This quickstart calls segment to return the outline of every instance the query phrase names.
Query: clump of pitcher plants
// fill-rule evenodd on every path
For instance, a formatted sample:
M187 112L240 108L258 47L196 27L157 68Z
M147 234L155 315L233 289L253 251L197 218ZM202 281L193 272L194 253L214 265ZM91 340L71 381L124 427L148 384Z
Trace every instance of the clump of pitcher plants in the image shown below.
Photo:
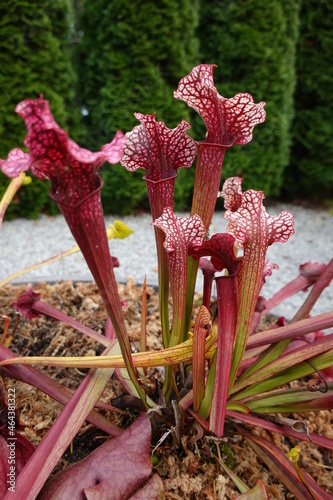
M187 134L191 124L184 121L172 130L153 115L135 114L140 124L125 134L118 132L113 140L94 153L80 147L56 124L45 98L23 101L15 108L27 126L26 152L16 148L0 164L2 171L18 183L12 189L18 188L27 170L37 177L50 179L50 196L59 206L97 284L109 318L105 337L42 302L38 294L29 288L15 303L18 312L27 319L43 315L53 317L98 340L104 347L103 355L91 357L16 357L5 345L0 345L2 374L36 386L64 405L64 409L36 450L21 436L17 435L20 458L17 462L15 490L19 498L107 498L111 490L113 498L164 498L163 480L152 472L151 450L152 426L154 430L153 446L162 446L165 438L181 448L181 436L199 428L198 440L210 436L227 439L236 435L243 436L276 476L296 498L331 498L310 476L301 471L298 461L302 440L333 450L333 439L308 432L305 424L283 415L333 408L332 362L333 358L333 334L323 335L322 331L333 326L333 311L311 317L311 308L333 277L333 261L321 264L309 262L300 266L300 276L267 300L259 294L274 266L265 260L269 245L286 242L293 234L293 216L286 211L272 217L265 211L263 191L242 190L242 179L235 177L226 180L221 188L221 175L224 156L233 145L243 145L251 142L254 127L265 121L265 102L255 103L251 95L240 93L229 99L222 97L214 86L212 65L200 64L181 80L174 95L200 114L207 127L206 139L198 143ZM103 185L98 169L105 163L120 164L129 171L143 169L155 234L158 262L158 281L162 350L132 352L114 272L117 261L110 253L100 194ZM95 408L112 374L123 382L132 399L140 403L141 414L128 429L124 430L109 421ZM53 469L86 419L113 437L85 459L48 480ZM179 219L173 210L178 168L196 168L191 213ZM275 306L299 290L310 290L303 304L288 324L279 317L268 329L258 333L256 329L261 319ZM91 368L74 394L31 365ZM265 485L260 481L251 489L221 461L224 472L230 475L240 490L240 498L268 498ZM288 436L295 445L286 456L274 443L250 432L252 426ZM207 236L218 196L224 197L227 232ZM148 393L144 377L146 367L155 367L160 388L153 399ZM196 316L192 314L197 273L203 273L202 302ZM3 479L9 473L6 446L2 443L0 468ZM166 433L159 428L166 408L174 423ZM9 498L11 492L5 478L1 488L3 498ZM193 383L184 388L184 363ZM216 282L216 297L212 297L212 282ZM172 314L169 318L169 295L172 299ZM290 381L301 381L291 388ZM2 219L7 205L3 204ZM9 438L3 429L3 439Z

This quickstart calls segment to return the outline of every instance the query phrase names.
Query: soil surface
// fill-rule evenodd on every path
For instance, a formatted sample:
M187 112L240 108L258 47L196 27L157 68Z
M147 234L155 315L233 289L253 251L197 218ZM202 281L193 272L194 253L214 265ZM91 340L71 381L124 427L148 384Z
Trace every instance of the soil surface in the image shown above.
M189 435L183 437L181 446L175 445L170 436L154 453L154 472L158 472L164 481L167 499L231 499L240 494L230 479L226 477L216 459L218 444L222 459L251 488L259 477L264 482L272 499L284 499L295 498L273 476L247 443L232 429L232 423L227 423L231 429L230 437L216 440L205 437L194 443ZM51 356L76 356L101 354L103 347L97 342L58 321L43 316L29 321L21 318L9 347L16 354L22 356L46 355ZM41 301L51 305L100 333L104 333L106 314L96 285L91 283L74 283L66 281L54 284L42 283L34 286L34 291L41 294ZM62 406L35 388L23 383L5 378L6 387L16 387L16 405L20 413L21 431L35 446L39 444L61 410ZM332 452L301 441L302 447L300 466L324 489L333 495ZM140 350L142 286L138 287L130 279L126 285L119 284L120 297L125 302L124 309L127 327L134 350ZM60 461L55 472L83 458L108 438L103 432L86 422ZM101 399L110 409L100 411L118 425L126 427L138 416L137 410L118 400L117 406L125 406L121 410L115 407L115 399L123 396L125 391L117 379L112 378ZM161 349L161 342L157 294L153 288L148 287L147 318L147 349ZM17 315L11 303L27 289L26 285L8 285L0 290L0 309L3 320L0 333L4 332L5 322L3 315L7 315L10 323L7 338L1 340L5 344L13 331ZM329 410L303 415L293 415L293 418L302 419L311 431L333 438L332 414ZM69 388L74 390L84 378L86 370L45 367L44 371ZM271 440L286 453L297 444L296 440L267 432L257 428L253 432ZM151 396L157 395L160 374L152 371L146 374L152 383ZM166 422L153 440L152 447L167 428Z

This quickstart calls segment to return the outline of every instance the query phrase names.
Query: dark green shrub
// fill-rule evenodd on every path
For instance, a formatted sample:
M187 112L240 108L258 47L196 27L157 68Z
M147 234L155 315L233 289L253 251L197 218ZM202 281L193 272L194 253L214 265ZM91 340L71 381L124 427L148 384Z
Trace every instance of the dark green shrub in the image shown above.
M104 182L104 186L102 192L102 201L105 214L113 213L121 215L130 214L137 211L145 210L149 210L149 206L146 185L142 178L145 171L129 172L124 168L119 165L106 165L101 172ZM193 165L190 169L184 168L178 170L178 176L175 182L175 210L183 210L187 209L191 206L193 182L194 182L195 166Z
M297 86L295 96L295 117L293 123L293 144L291 160L291 167L286 172L285 192L290 196L308 197L317 200L332 197L333 193L333 117L332 113L333 105L333 67L332 63L333 43L333 3L326 0L302 0L300 32L297 55Z
M72 129L77 117L77 112L74 108L74 76L69 48L70 37L71 5L69 0L44 0L43 2L31 0L13 0L9 2L1 2L0 13L0 157L6 157L9 151L15 147L22 147L22 142L26 134L25 126L22 120L14 111L16 104L26 98L36 98L42 93L49 101L55 118L61 126L69 125ZM39 212L52 205L48 200L48 185L34 178L31 185L19 190L15 202L8 208L7 216L36 217ZM0 194L2 194L8 184L8 179L1 174L0 179Z
M106 165L101 172L104 182L104 186L102 192L102 200L104 212L122 215L127 215L132 213L139 209L149 209L148 199L146 195L146 189L145 182L141 179L144 172L139 171L134 173L129 172L119 164L117 165Z
M80 84L79 89L83 107L87 113L85 121L88 132L85 145L92 149L97 149L112 138L117 129L127 132L140 123L134 118L134 112L145 114L157 113L156 120L165 122L168 127L174 128L183 118L189 120L189 110L180 102L173 98L173 91L177 88L180 78L188 73L197 61L198 45L195 35L198 12L198 1L174 0L159 2L149 1L99 0L95 2L84 1L79 16L78 32L82 34L82 40L78 47L76 58ZM146 189L139 173L134 176L117 168L111 168L103 173L105 184L103 198L106 212L130 211L147 207ZM176 199L178 207L188 202L190 187L193 182L194 173L190 173L181 187L176 187Z
M42 212L52 215L56 215L60 212L56 204L48 196L50 185L47 180L41 180L32 176L32 182L27 185L23 185L17 193L6 212L6 218L10 220L16 218L28 218L37 219ZM10 181L7 177L0 173L3 184L0 185L0 199Z
M279 0L274 1L258 0L231 1L227 0L201 1L199 35L201 44L200 49L202 62L215 63L219 66L215 71L215 81L220 94L229 98L240 92L248 92L252 94L255 102L266 101L267 122L255 128L253 141L248 145L234 147L226 153L222 175L223 179L236 175L244 176L244 186L264 190L266 195L278 195L281 187L283 170L288 165L290 149L290 126L293 115L293 95L295 84L295 52L298 30L299 1Z

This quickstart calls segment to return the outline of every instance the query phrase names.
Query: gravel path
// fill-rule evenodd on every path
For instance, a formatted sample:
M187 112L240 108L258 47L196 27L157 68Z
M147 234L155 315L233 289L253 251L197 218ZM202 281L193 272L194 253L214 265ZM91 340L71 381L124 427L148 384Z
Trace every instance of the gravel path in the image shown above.
M269 262L276 263L279 267L267 281L263 290L263 295L268 298L291 279L297 276L299 265L310 260L327 263L333 256L333 217L328 210L315 210L298 206L278 203L270 206L267 210L269 214L275 215L284 210L289 210L295 217L295 235L285 244L277 243L270 247L267 256ZM46 259L60 252L71 248L75 243L62 216L51 217L43 216L36 221L22 219L4 222L0 236L0 279L28 266ZM135 216L106 217L106 226L116 219L122 220L136 232L125 240L110 240L111 253L119 258L120 267L115 270L118 281L125 282L130 275L138 283L142 283L146 274L148 284L157 285L157 263L154 240L154 232L149 223L151 219L149 214ZM92 280L91 275L81 255L76 254L41 268L13 281L13 283L33 283L44 280L51 281L72 279L73 281ZM292 300L275 308L274 313L290 319L307 296L303 293L298 293ZM333 308L333 284L323 293L313 310L313 314L327 312ZM226 231L228 221L223 218L224 213L220 212L214 216L209 234ZM198 280L198 290L201 286L201 275ZM176 214L182 217L186 214Z

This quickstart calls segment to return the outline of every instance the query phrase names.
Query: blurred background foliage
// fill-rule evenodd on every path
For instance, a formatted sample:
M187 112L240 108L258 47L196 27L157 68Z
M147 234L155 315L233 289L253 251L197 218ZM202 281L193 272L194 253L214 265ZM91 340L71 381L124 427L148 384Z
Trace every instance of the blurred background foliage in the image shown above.
M322 201L333 197L333 3L328 1L303 0L300 13L300 32L297 45L297 53L296 66L297 82L294 100L295 116L292 126L292 136L293 140L289 165L284 174L285 183L283 192L291 196L307 196L316 201Z
M14 110L17 103L26 98L35 98L42 94L48 99L55 118L80 145L95 151L111 140L118 128L125 133L138 124L133 112L156 113L156 118L172 129L184 118L192 124L191 135L198 140L204 140L205 128L201 119L182 102L172 98L180 78L188 74L193 66L202 62L217 64L214 74L216 86L222 96L231 97L239 92L250 92L256 102L266 101L267 122L255 128L253 141L247 146L236 146L226 153L221 182L229 176L241 175L246 188L264 189L266 197L320 201L331 198L333 193L333 64L333 3L326 0L165 0L158 2L143 0L73 0L12 0L0 4L0 157L5 158L12 148L21 147L25 134L25 126ZM102 196L105 213L131 213L148 208L145 183L141 179L143 171L132 174L119 165L106 165L102 170L104 185ZM40 212L55 213L56 209L48 197L48 183L35 178L29 186L21 188L8 212L9 217L37 217ZM175 202L177 210L190 207L195 166L190 169L181 169L176 184ZM9 182L1 173L0 180L0 196Z
M253 141L244 147L236 146L226 153L223 168L223 178L236 175L244 178L243 188L263 189L266 195L275 196L280 194L283 172L289 161L289 152L291 140L290 131L293 114L293 98L296 80L295 57L299 23L299 8L300 0L280 0L267 2L267 0L252 0L229 2L225 0L216 1L210 0L202 2L200 20L201 60L212 62L217 61L219 68L215 70L215 82L221 94L228 97L240 92L249 92L253 97L255 102L265 101L266 119L264 125L255 128Z
M23 120L14 112L16 104L26 98L36 98L41 94L50 101L55 118L60 125L75 129L75 125L80 119L79 109L75 107L75 73L72 62L71 47L71 28L73 21L72 4L66 0L45 0L41 3L37 0L14 0L9 2L1 2L0 7L0 157L5 158L10 150L16 147L22 147L22 142L26 134L26 130ZM41 210L53 212L57 209L48 196L48 184L35 178L30 185L21 189L8 211L9 216L37 217ZM9 181L0 171L0 197Z

